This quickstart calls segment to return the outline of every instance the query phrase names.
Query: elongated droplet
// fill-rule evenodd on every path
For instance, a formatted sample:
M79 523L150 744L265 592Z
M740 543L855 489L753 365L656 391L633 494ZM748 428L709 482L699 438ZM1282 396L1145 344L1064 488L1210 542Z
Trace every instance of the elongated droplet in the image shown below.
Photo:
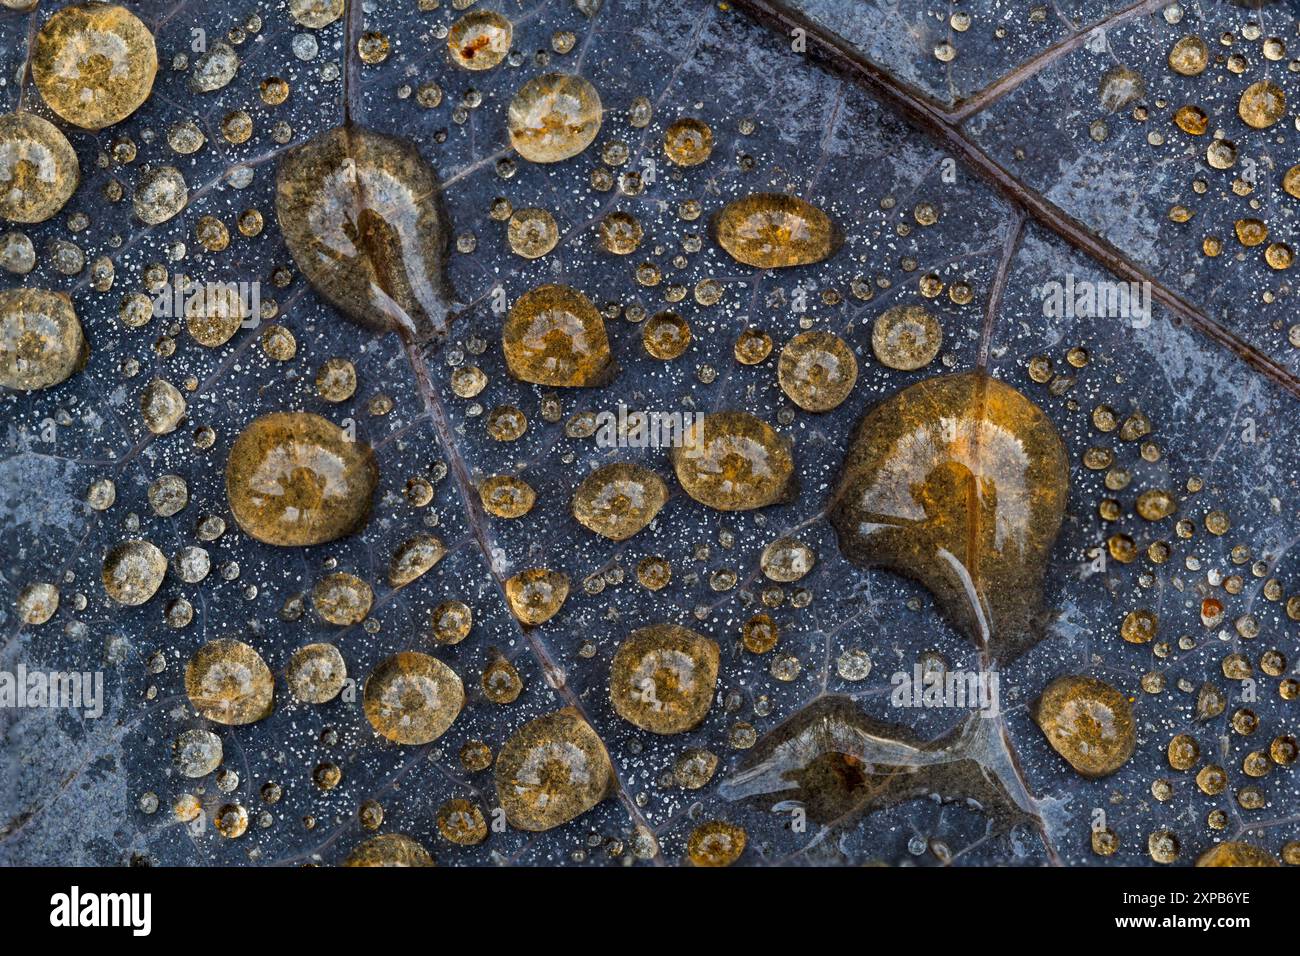
M836 252L842 244L842 235L830 218L821 209L798 197L777 193L758 193L731 202L716 214L711 224L711 230L715 239L730 256L741 263L764 269L792 267L820 262Z
M286 155L277 177L276 212L289 251L307 279L321 295L356 323L375 331L397 330L414 341L425 341L446 331L448 306L444 270L448 231L438 199L439 186L434 173L412 142L346 124L315 137Z
M844 554L860 565L884 567L917 579L934 594L942 611L967 637L1002 661L1013 658L1041 640L1040 604L1045 563L1062 521L1068 489L1068 466L1063 444L1053 425L1038 407L1014 389L977 371L923 380L869 410L858 426L829 512Z
M1004 747L998 743L999 721L974 713L950 733L931 741L922 740L907 728L879 722L865 714L849 697L823 697L799 711L760 740L738 773L720 783L718 793L726 800L756 799L785 810L793 800L803 807L813 822L829 826L847 826L865 814L919 797L936 795L941 799L973 798L989 816L995 831L1005 832L1018 822L1036 820L1035 802L1018 781L1015 769Z
M342 865L351 868L378 867L406 868L421 867L430 867L434 865L433 859L427 850L415 840L403 834L382 834L361 844L350 853Z

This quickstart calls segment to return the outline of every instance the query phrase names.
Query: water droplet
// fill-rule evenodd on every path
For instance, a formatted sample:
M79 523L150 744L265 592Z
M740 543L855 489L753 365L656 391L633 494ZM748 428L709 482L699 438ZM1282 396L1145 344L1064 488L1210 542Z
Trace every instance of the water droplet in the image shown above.
M45 221L60 211L73 194L80 180L80 172L76 153L63 133L43 118L29 113L0 114L0 216L13 222L33 224Z
M445 332L448 307L443 272L449 232L438 199L438 183L431 167L411 142L354 126L342 126L321 134L287 154L276 178L276 212L288 248L305 277L321 295L356 323L375 331L397 330L420 342Z
M82 327L69 296L65 293L29 288L15 288L0 291L0 386L17 391L49 388L64 382L84 365L89 353Z
M523 724L502 746L494 770L497 799L511 825L520 830L543 831L558 826L583 814L602 801L610 791L614 775L603 742L583 717L570 707Z
M349 441L346 432L319 416L298 412L266 414L250 423L233 443L226 469L226 487L232 513L243 531L263 543L285 546L302 546L329 542L358 530L367 520L378 473L369 447L357 441Z
M978 371L927 379L872 407L860 422L831 505L831 520L838 533L840 547L852 561L868 566L882 566L917 579L933 593L946 616L971 640L1007 661L1042 639L1039 609L1045 562L1064 515L1069 469L1062 441L1045 413L1016 390Z
M610 695L615 711L622 717L642 729L659 734L676 734L692 729L704 720L714 696L720 655L717 643L687 628L669 624L659 624L634 630L616 651L611 667Z
M576 520L589 530L615 541L624 541L650 524L668 499L668 489L662 478L651 470L635 463L615 463L603 467L588 475L575 490L572 502L572 512Z
M48 106L63 119L85 129L98 130L118 122L131 115L149 97L157 70L157 53L154 37L142 21L122 6L97 3L64 7L48 19L36 36L31 59L32 78Z
M1113 687L1096 678L1074 675L1059 677L1047 686L1034 706L1033 715L1052 747L1085 777L1095 778L1115 773L1132 755L1136 745L1136 729L1131 706L1127 698Z
M718 212L710 224L715 239L731 257L744 264L764 269L788 267L817 263L835 253L842 243L842 234L824 212L805 200L787 194L758 193L731 202Z
M465 701L462 682L455 672L443 662L423 653L407 651L398 653L380 663L367 678L363 690L363 709L368 720L378 734L398 744L419 745L431 742L444 734L460 713Z
M184 683L190 701L200 715L216 723L227 725L243 725L258 721L269 715L273 708L274 679L264 660L252 647L238 640L223 638L208 643L195 652L186 665Z

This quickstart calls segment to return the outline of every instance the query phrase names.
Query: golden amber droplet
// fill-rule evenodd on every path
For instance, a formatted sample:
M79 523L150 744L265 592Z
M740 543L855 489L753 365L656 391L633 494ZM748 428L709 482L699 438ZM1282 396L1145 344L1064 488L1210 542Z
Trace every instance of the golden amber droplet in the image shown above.
M1149 489L1138 496L1135 507L1139 515L1147 521L1158 521L1175 513L1177 509L1177 501L1173 494L1163 489Z
M354 395L357 385L356 369L351 361L340 357L333 357L324 361L318 370L315 381L317 392L326 402L337 403L345 401Z
M491 69L499 64L509 52L513 34L512 22L498 12L489 10L478 10L466 14L456 21L448 31L447 40L450 57L453 63L465 69L476 71Z
M1294 262L1294 252L1290 246L1282 243L1272 243L1266 248L1264 257L1267 264L1272 268L1279 271L1289 269Z
M146 170L138 181L133 197L133 211L136 217L147 225L159 225L180 213L188 201L188 187L180 171L170 165Z
M228 725L242 725L255 722L269 715L273 709L274 679L264 660L250 645L224 637L204 645L190 659L185 669L184 682L188 698L200 715L217 723Z
M102 568L102 578L107 594L117 603L128 606L142 605L151 599L161 586L167 570L167 557L151 542L141 539L130 539L113 546L105 556Z
M387 35L377 31L366 31L356 40L356 50L361 61L367 65L378 65L387 59L391 51L391 44Z
M469 846L479 844L488 836L488 826L483 814L478 806L465 799L456 798L447 801L438 810L436 820L439 832L443 838L456 845Z
M473 624L473 612L469 605L457 600L451 600L442 603L435 608L431 615L431 627L434 639L442 644L453 645L458 643L468 636Z
M667 501L668 489L662 478L651 470L635 463L614 463L600 468L588 475L575 490L572 502L572 512L576 520L589 530L615 541L623 541L649 525Z
M1254 218L1245 218L1237 220L1234 224L1234 230L1239 241L1243 246L1252 247L1263 243L1267 238L1269 234L1268 226L1261 220Z
M180 390L164 379L156 378L148 383L141 393L140 400L141 414L147 428L155 435L168 434L174 431L179 425L187 410L187 404Z
M738 336L734 346L733 353L736 361L744 365L756 365L764 361L771 354L773 343L769 334L759 329L748 328Z
M510 405L501 405L491 410L486 417L486 429L489 435L495 440L503 442L511 442L519 439L527 430L527 417L521 409Z
M822 331L808 331L795 336L783 348L778 363L778 382L783 392L799 407L809 412L824 412L836 408L846 400L857 380L858 366L852 350L843 339L831 333Z
M350 626L361 622L370 611L373 601L373 591L368 583L352 574L341 571L324 576L312 590L313 605L318 615L328 623L341 626Z
M713 778L719 763L717 755L708 750L693 748L684 752L675 763L673 771L673 779L677 786L690 790L696 790L702 788Z
M28 113L8 113L0 115L0 217L18 223L33 224L45 221L59 212L75 192L80 178L79 164L73 147L59 129L41 117Z
M405 745L426 744L442 736L453 723L464 705L464 689L459 676L443 662L423 653L409 651L396 654L378 664L365 681L362 704L366 717L376 732L390 741Z
M507 229L507 238L512 251L523 258L532 259L540 258L554 249L559 239L558 227L552 214L546 209L531 207L516 211L511 216Z
M1121 623L1121 636L1127 643L1142 644L1148 643L1154 639L1158 630L1158 617L1154 612L1144 609L1138 609L1127 613Z
M412 838L402 834L384 834L370 839L357 846L348 856L343 863L343 867L430 867L435 865L432 857L424 847Z
M493 658L481 675L481 685L486 699L498 704L507 704L513 702L523 690L523 684L517 670L511 662L499 654L494 654Z
M290 0L289 11L292 18L299 24L310 29L320 29L336 21L344 14L345 0Z
M276 212L288 249L307 280L324 298L355 322L373 331L397 331L419 342L444 333L449 316L444 271L448 231L438 199L439 189L435 174L412 142L347 124L321 134L288 152L280 167L276 184Z
M1168 55L1168 64L1173 71L1183 76L1197 76L1207 68L1209 60L1209 49L1204 40L1197 36L1188 35L1177 40L1171 48Z
M1186 734L1179 734L1172 738L1166 748L1168 763L1172 769L1180 771L1190 770L1198 760L1200 755L1199 745L1193 736Z
M522 381L555 387L585 387L608 383L615 371L603 318L588 298L581 292L566 286L546 284L527 292L515 302L503 327L503 348L510 373Z
M1190 135L1204 135L1208 129L1208 116L1201 108L1191 105L1184 105L1176 111L1174 119L1179 128Z
M526 831L544 831L565 823L583 814L601 802L611 792L614 776L605 745L584 718L574 708L565 708L524 724L502 745L494 770L497 800L511 826Z
M1203 853L1196 861L1195 867L1276 867L1280 865L1277 859L1265 849L1246 843L1237 841L1226 841L1215 846Z
M16 605L19 618L26 624L38 626L47 622L59 608L60 595L57 587L47 582L35 582L26 586L19 594Z
M573 157L585 150L596 137L602 122L602 106L598 92L590 82L581 76L558 73L548 73L530 80L521 87L509 104L507 115L507 125L511 143L523 158L533 163L554 163Z
M229 803L221 806L213 816L213 822L215 827L222 836L229 839L237 839L247 831L248 821L248 813L246 808L236 803Z
M512 612L518 620L529 625L540 625L558 613L568 596L570 587L567 575L547 568L533 568L521 572L507 579L504 586L506 597Z
M688 429L685 441L671 450L671 458L678 481L690 497L704 505L721 511L737 511L759 508L792 498L797 491L792 442L780 435L768 424L746 412L725 411L698 416Z
M879 361L888 368L906 371L916 370L927 365L938 355L942 342L942 331L938 322L928 310L918 305L901 305L892 307L877 317L873 325L872 340L873 351Z
M1091 831L1090 841L1093 852L1099 856L1107 857L1113 856L1118 848L1119 842L1118 835L1108 827L1094 828Z
M536 500L536 492L524 481L516 476L504 475L495 475L487 478L479 486L480 499L485 511L494 516L505 519L515 519L525 516L533 507Z
M642 331L643 346L648 354L654 358L666 361L676 359L686 351L690 344L692 336L690 326L684 318L676 312L664 311L654 315L644 325Z
M722 821L705 821L694 828L688 839L687 854L692 865L699 867L726 867L737 861L743 853L747 839L746 831L742 827Z
M66 293L29 288L15 288L0 291L0 387L16 390L31 390L48 388L62 383L84 365L89 352L82 328L70 298Z
M833 222L821 209L802 199L788 194L758 193L731 202L717 213L710 224L713 237L731 257L741 263L763 269L790 267L817 263L834 254L842 244L843 237Z
M764 654L772 650L779 641L779 629L774 619L766 613L762 613L752 616L742 627L742 644L749 653Z
M1286 99L1284 91L1275 84L1267 80L1262 80L1252 84L1243 92L1239 101L1238 112L1241 119L1252 128L1261 129L1268 128L1280 120L1286 114Z
M642 241L643 230L638 220L630 213L623 211L615 211L605 216L597 226L600 245L607 251L616 255L628 255L636 251Z
M799 580L808 574L816 564L816 554L810 546L794 538L785 537L775 540L764 548L760 560L760 566L763 573L769 580L784 583L791 583Z
M430 534L418 534L399 545L390 561L388 572L388 582L391 587L398 588L411 583L433 568L447 553L446 547L438 537Z
M934 594L942 611L967 637L1002 661L1012 659L1042 638L1040 608L1045 562L1063 519L1069 480L1068 458L1058 432L1040 408L1016 390L978 371L925 379L870 409L859 423L829 512L842 550L851 560L865 566L882 566L917 579Z
M1296 165L1288 169L1283 177L1283 187L1285 192L1294 198L1300 199L1300 165Z
M217 283L204 286L201 290L187 298L185 306L186 327L190 335L201 345L211 348L219 347L231 339L248 317L242 296L233 285Z
M1034 706L1033 717L1053 748L1083 776L1091 778L1103 777L1116 771L1132 756L1136 745L1136 728L1130 703L1125 696L1105 682L1089 676L1072 675L1059 677L1047 686Z
M659 555L653 555L643 559L638 563L636 571L638 582L644 587L652 591L658 591L665 587L671 580L672 572L671 563Z
M36 36L31 62L32 77L46 104L63 119L85 129L98 130L127 118L146 101L151 91L158 66L155 38L142 21L122 6L97 3L88 3L62 8L47 21Z
M286 682L292 695L302 703L323 704L333 699L343 690L347 677L346 664L337 647L328 643L313 643L297 649L292 655L286 668Z
M666 130L664 136L664 150L670 161L679 166L688 167L700 165L708 159L712 152L714 139L712 130L707 123L695 118L682 118L671 124Z
M622 717L642 729L659 734L676 734L692 729L704 720L714 696L720 656L717 643L687 628L671 624L658 624L635 630L618 648L611 664L610 695L615 711Z
M349 441L345 432L325 419L307 412L267 414L250 423L232 445L226 469L226 490L233 516L243 531L262 543L284 546L307 546L333 541L357 530L366 523L378 474L371 448L357 440Z

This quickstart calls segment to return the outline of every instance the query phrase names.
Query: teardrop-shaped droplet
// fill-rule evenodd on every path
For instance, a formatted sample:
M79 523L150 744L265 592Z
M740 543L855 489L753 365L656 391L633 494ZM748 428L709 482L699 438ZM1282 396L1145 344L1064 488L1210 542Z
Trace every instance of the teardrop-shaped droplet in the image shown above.
M830 510L843 552L858 564L884 567L917 579L933 593L942 611L967 637L1003 661L1014 657L1041 640L1040 604L1045 563L1063 518L1070 472L1060 435L1041 409L1013 388L977 371L923 380L869 410L858 426Z
M438 197L439 186L433 170L410 141L346 124L319 135L288 153L279 170L276 191L276 212L289 251L309 282L320 294L352 320L374 331L396 330L417 342L431 339L446 330L448 306L444 270L448 231Z

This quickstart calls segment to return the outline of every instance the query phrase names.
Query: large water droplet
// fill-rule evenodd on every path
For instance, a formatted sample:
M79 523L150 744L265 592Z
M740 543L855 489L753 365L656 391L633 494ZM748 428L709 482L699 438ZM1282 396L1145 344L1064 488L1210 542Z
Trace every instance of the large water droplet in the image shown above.
M438 198L439 188L434 172L410 141L346 124L319 135L286 155L277 177L276 211L289 252L310 283L321 295L356 323L375 331L396 330L418 342L445 332L448 308L444 272L448 232Z
M1068 488L1068 462L1058 433L1042 411L1016 390L977 371L923 380L870 409L860 422L829 512L844 553L857 564L885 567L917 579L932 592L946 616L975 643L1003 661L1018 655L1041 639L1040 604L1045 563L1063 517Z

